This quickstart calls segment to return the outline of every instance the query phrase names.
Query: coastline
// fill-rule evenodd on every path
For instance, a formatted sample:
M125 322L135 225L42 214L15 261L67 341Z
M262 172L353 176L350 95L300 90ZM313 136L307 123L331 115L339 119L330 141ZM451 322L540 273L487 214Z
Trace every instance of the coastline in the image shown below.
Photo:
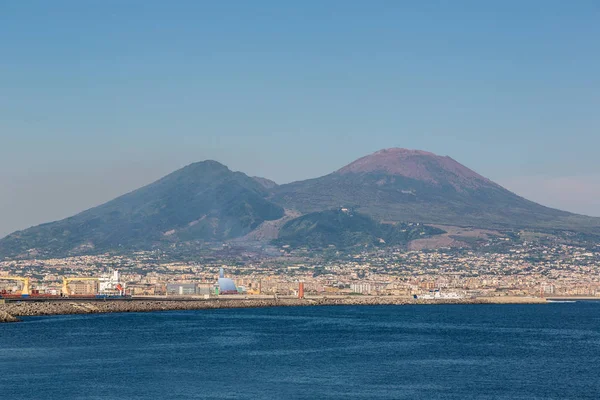
M545 304L547 299L532 297L484 297L464 299L415 299L407 297L373 296L351 296L339 297L318 297L301 299L293 298L267 299L225 299L221 298L208 300L184 299L165 300L157 299L133 299L129 301L116 301L112 300L102 301L74 301L18 302L0 304L0 322L15 322L19 321L18 317L107 313L171 311L216 309L282 307L318 306L369 305L424 305L447 304Z

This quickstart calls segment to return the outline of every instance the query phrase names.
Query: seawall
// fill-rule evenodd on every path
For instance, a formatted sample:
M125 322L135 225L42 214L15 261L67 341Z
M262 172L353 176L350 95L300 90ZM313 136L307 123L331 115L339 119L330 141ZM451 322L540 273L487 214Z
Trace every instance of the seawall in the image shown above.
M19 320L15 317L7 312L3 310L0 310L0 323L13 322L18 322Z
M120 301L92 301L88 302L74 301L20 302L0 304L0 322L13 322L18 320L14 317L77 314L137 312L214 309L229 308L249 308L303 306L363 305L398 305L421 304L506 304L510 303L531 304L545 303L546 299L529 297L488 297L464 299L441 299L431 300L402 297L348 296L350 297L330 297L299 299L234 299L186 300L142 300Z

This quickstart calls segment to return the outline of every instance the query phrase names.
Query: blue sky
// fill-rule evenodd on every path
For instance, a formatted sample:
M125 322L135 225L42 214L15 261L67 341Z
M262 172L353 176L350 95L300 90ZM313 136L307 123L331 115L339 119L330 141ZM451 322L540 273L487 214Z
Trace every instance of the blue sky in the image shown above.
M452 157L480 173L533 200L572 211L600 216L600 73L600 4L596 1L299 1L154 1L150 0L46 1L0 0L0 234L70 215L152 181L188 163L213 158L236 170L273 179L280 183L323 175L380 148L399 147L421 149Z

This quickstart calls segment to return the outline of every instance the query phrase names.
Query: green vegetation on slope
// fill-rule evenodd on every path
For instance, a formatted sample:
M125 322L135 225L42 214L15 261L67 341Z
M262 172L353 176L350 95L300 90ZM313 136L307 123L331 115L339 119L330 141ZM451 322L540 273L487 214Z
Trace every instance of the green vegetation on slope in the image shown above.
M323 177L282 185L273 189L269 199L287 208L307 213L330 209L344 204L353 206L365 214L382 221L404 221L494 229L530 228L535 229L560 229L600 233L600 218L587 217L549 208L527 200L493 183L478 182L478 186L456 187L443 182L438 184L380 172L364 173L330 174Z
M330 210L308 214L290 221L283 226L275 243L282 246L287 245L294 247L324 248L332 245L339 249L344 249L356 246L380 246L405 244L412 240L443 233L440 229L419 224L408 224L404 223L390 224L382 224L365 215L344 209Z

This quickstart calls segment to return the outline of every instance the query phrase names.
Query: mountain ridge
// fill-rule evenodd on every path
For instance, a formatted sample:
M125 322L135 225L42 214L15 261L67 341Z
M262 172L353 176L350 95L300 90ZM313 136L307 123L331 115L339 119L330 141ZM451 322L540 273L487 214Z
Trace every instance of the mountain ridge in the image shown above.
M355 207L362 212L380 220L405 221L500 229L514 229L526 227L541 229L580 229L600 231L600 218L587 217L539 205L513 193L447 156L440 156L425 151L393 148L384 149L363 157L329 174L316 178L281 185L271 191L270 199L286 208L295 209L303 213L308 213L343 206Z
M152 248L154 244L184 240L225 240L247 234L263 222L280 218L285 214L282 208L266 200L267 191L262 185L241 172L234 172L216 161L209 160L188 165L150 184L68 218L44 224L11 234L0 241L0 254L16 255L33 249L61 254L79 249L83 252L96 249L127 248Z
M426 151L391 148L372 153L322 177L280 185L265 178L251 177L241 172L235 172L217 161L209 160L190 164L150 184L68 218L15 232L0 240L0 256L9 257L30 253L52 255L77 254L115 249L151 249L158 245L194 242L218 242L246 237L268 221L270 233L262 236L273 238L284 224L275 222L287 215L288 227L304 214L320 213L345 207L376 221L402 222L510 230L520 229L561 230L600 234L600 218L587 217L543 206L520 197L447 156L439 156ZM330 214L321 214L318 218L330 218Z

